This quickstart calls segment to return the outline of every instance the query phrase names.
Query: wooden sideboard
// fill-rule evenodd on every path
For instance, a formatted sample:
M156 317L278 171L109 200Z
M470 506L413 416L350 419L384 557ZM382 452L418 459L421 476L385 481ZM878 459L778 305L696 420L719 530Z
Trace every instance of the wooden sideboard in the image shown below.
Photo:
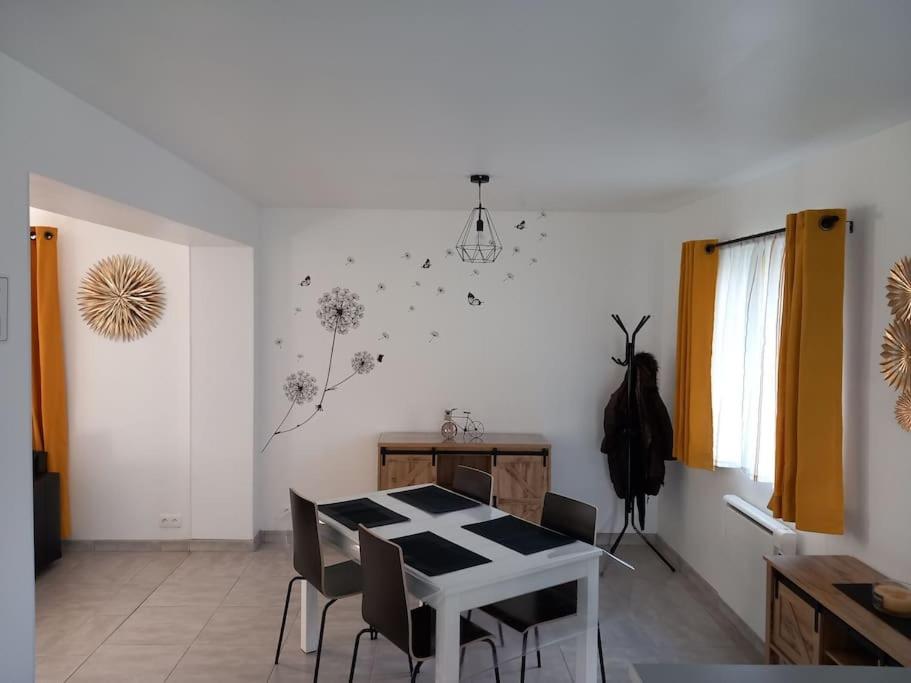
M766 556L767 574L766 649L768 662L772 664L823 665L911 666L911 640L836 588L834 584L847 583L875 583L889 579L853 557L849 556Z
M451 486L455 469L459 465L466 465L491 473L494 480L494 506L533 522L539 522L544 495L550 489L551 473L551 445L541 435L529 434L489 433L478 439L465 439L460 435L453 440L446 440L438 433L430 432L381 433L378 445L378 485L380 490L418 484L437 483L443 486Z

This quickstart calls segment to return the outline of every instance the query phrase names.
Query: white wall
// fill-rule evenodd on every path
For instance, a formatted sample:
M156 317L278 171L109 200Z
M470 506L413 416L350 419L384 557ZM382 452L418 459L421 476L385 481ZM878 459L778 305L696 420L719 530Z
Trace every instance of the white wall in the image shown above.
M253 254L251 249L242 247L192 247L190 251L192 416L191 467L192 537L198 539L252 539L254 535L253 435L254 409L254 319Z
M844 454L846 532L842 537L800 533L800 553L853 554L889 575L911 581L911 500L906 493L911 476L911 436L900 429L892 416L896 393L883 382L878 367L882 331L890 319L884 289L889 268L899 256L911 256L911 124L905 124L818 156L792 168L721 193L716 196L668 215L668 236L663 263L667 271L664 324L666 331L663 355L665 395L669 395L673 385L674 331L680 241L701 237L731 237L781 226L787 213L807 208L847 207L849 218L856 220L856 233L847 237L845 321ZM729 573L723 560L721 498L724 493L736 493L763 509L767 505L772 487L754 483L738 472L706 472L673 465L661 504L658 531L730 603L739 591L764 591L764 586L745 586L740 576Z
M553 488L599 505L601 529L620 528L622 512L611 489L600 447L604 403L623 377L609 356L623 354L623 338L609 316L616 311L628 321L660 310L663 274L653 256L661 247L653 219L643 215L551 214L542 221L529 214L493 211L494 219L507 248L495 264L477 266L482 275L472 276L472 266L444 253L454 245L468 212L268 210L264 212L259 343L262 350L258 392L262 396L257 438L260 447L289 406L281 390L285 376L298 368L311 371L323 384L331 335L320 327L315 315L317 298L336 284L360 293L367 311L361 328L338 339L335 379L350 372L350 357L360 349L387 356L372 374L355 378L327 396L326 410L302 430L277 437L260 460L257 521L261 529L286 528L289 485L319 498L369 490L376 485L376 439L383 430L438 430L445 407L470 408L490 431L540 432L553 442ZM664 331L659 315L643 331L639 348L657 350ZM467 306L469 289L485 302L480 308ZM512 227L524 217L528 226L523 233ZM299 287L299 280L310 275L311 287ZM432 259L429 271L420 268L426 257ZM439 340L430 342L432 329L440 332ZM296 407L292 420L308 413ZM383 330L391 334L388 341L378 340ZM386 283L386 292L377 293L377 283ZM444 296L435 293L438 284L446 288ZM507 272L514 272L514 281L504 281Z
M189 525L190 401L190 318L189 247L32 208L31 224L58 227L59 292L67 378L68 415L70 430L70 489L73 539L150 539L186 537L187 529L160 529L160 513L179 514ZM109 340L88 328L77 307L77 292L84 274L99 260L120 253L142 258L157 270L165 285L166 307L159 324L146 336L128 343Z
M0 657L8 680L32 680L34 667L34 617L30 414L28 238L29 173L37 173L173 220L252 245L258 241L258 213L255 206L181 160L1 53L0 56L0 270L10 280L10 314L9 341L0 344L0 445L0 514L5 522L0 528Z

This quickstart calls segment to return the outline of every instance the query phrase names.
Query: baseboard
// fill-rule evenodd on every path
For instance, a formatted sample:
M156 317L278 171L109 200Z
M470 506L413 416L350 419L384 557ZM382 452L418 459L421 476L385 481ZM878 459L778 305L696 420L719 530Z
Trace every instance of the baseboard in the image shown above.
M64 550L68 552L198 552L216 551L245 552L254 551L262 544L262 532L258 532L254 539L197 539L153 540L66 540L62 541Z
M689 584L707 604L714 604L714 613L721 619L733 628L744 643L754 650L758 657L757 661L765 661L765 645L763 641L727 604L713 587L666 542L656 534L651 540L655 545L676 568L678 573L688 580Z
M291 530L262 530L259 532L262 544L277 544L290 545L292 541L292 534Z

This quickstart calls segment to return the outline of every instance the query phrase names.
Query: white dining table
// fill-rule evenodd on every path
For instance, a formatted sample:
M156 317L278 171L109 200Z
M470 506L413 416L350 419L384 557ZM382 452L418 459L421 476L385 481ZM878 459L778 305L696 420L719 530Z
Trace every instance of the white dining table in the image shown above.
M405 487L321 501L322 504L366 497L389 509L408 517L409 521L376 527L370 531L389 539L429 531L492 560L485 564L437 576L429 577L406 564L405 572L408 591L417 599L437 610L436 627L435 680L439 683L455 683L460 677L459 619L463 612L505 599L572 581L578 581L577 610L571 629L576 643L575 682L580 683L596 682L599 560L606 552L595 546L577 541L565 546L528 555L524 555L463 528L467 524L498 518L508 513L486 505L443 514L429 514L388 494L417 487ZM309 583L301 582L301 648L306 652L315 652L319 627L318 593ZM320 512L320 538L354 560L359 561L358 533Z

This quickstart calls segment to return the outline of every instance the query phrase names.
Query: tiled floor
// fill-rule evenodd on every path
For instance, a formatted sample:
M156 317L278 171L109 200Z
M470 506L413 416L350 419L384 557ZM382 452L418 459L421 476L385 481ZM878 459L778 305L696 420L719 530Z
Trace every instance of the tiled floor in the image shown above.
M272 682L311 680L314 657L299 651L299 600L295 594L280 665L272 666L287 579L293 576L287 548L267 546L254 553L204 552L71 552L38 578L36 654L38 681L249 681ZM629 662L661 661L745 663L756 661L758 656L685 576L671 574L642 545L624 547L624 556L638 567L635 573L610 565L601 581L601 620L608 681L629 681ZM320 679L327 682L346 681L354 635L361 627L359 599L342 600L329 611ZM407 659L382 638L374 643L364 637L359 658L357 681L407 681ZM573 648L570 640L544 646L542 669L530 668L527 682L572 682ZM465 671L479 671L490 654L481 646L468 654ZM503 681L518 680L518 662L504 651ZM517 640L507 631L507 651L515 652ZM425 667L418 680L432 681L432 666ZM471 680L494 680L486 672Z

